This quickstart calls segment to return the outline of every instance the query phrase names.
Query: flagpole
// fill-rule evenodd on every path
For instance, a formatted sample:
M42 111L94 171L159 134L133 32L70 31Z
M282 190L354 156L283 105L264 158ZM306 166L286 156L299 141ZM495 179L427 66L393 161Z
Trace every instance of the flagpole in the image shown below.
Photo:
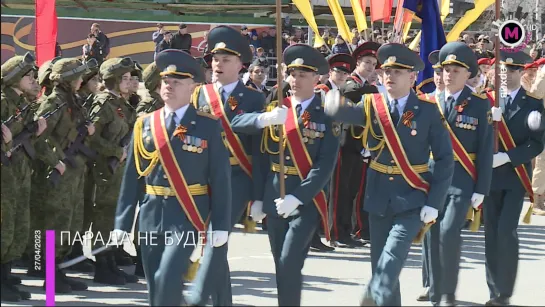
M500 34L498 30L495 37L495 69L494 76L495 74L494 83L494 90L495 94L494 105L496 108L499 107L500 91L500 75L499 77L500 71L500 41L499 36ZM499 144L498 135L498 122L493 122L494 128L494 152L497 153ZM500 10L501 8L501 0L495 0L495 20L500 20L501 14Z
M282 84L283 80L283 71L282 62L283 58L282 39L282 35L278 35L278 33L282 33L282 19L281 15L282 11L281 0L276 0L276 26L277 30L276 41L276 45L277 53L276 51L277 63L277 91L278 103L279 107L283 106L284 99L283 94L283 88ZM280 167L279 174L279 183L280 197L282 200L285 196L285 187L284 152L284 126L279 124L279 163Z

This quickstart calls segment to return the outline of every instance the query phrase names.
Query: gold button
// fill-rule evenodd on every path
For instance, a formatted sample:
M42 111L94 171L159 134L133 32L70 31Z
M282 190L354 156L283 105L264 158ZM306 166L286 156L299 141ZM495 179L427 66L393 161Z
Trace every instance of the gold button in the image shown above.
M394 180L394 177L389 177L389 180L392 181Z
M163 175L164 180L165 179L168 179L168 177L166 173Z
M395 160L391 160L390 163L395 164Z
M387 174L392 174L393 172L393 167L392 166L388 166L387 169Z
M286 160L290 160L291 159L290 156L286 156Z
M287 179L289 177L286 175L284 175L284 179Z

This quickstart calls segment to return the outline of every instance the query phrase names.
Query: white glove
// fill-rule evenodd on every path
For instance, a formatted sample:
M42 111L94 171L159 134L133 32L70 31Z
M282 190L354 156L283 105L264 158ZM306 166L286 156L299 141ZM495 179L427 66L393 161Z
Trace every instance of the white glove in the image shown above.
M527 119L529 129L533 131L535 131L539 129L540 128L542 116L540 112L536 111L533 111L529 113L528 120Z
M276 204L277 212L279 215L285 218L289 217L297 208L298 206L302 204L297 198L292 195L286 195L284 199L279 198L274 200Z
M288 109L286 106L278 107L275 108L271 111L260 114L257 119L260 127L265 127L273 125L282 125L285 123L287 116Z
M129 240L129 234L125 231L118 229L114 229L110 234L110 238L109 242L113 245L122 246L125 241L128 240Z
M213 231L212 234L212 242L211 242L213 247L219 247L227 243L229 235L228 231Z
M477 193L473 193L471 199L471 204L473 208L473 209L477 210L480 209L484 199L484 195Z
M493 159L493 168L495 168L503 165L511 161L509 157L508 154L507 154L503 152L499 152L499 153L494 154Z
M263 202L261 201L254 201L251 206L250 211L250 215L255 222L263 220L266 216L266 215L263 211Z
M502 117L502 109L498 107L492 107L491 109L492 117L493 121L500 122Z
M438 210L434 208L427 206L423 206L420 213L421 221L426 224L427 224L437 219L438 215Z
M340 103L341 98L340 91L337 89L332 89L326 94L325 99L324 107L324 111L326 114L331 116L337 113Z

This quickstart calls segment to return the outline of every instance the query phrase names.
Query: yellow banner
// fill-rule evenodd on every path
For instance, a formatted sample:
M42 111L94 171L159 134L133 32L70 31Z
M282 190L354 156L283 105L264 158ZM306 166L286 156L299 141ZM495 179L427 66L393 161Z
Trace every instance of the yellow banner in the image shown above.
M326 44L325 43L318 30L318 27L316 23L314 15L309 0L292 0L292 1L303 16L311 29L315 33L314 38L314 48L318 48Z
M461 33L469 27L487 8L495 3L495 0L475 0L475 8L466 12L462 18L457 22L453 28L448 34L446 38L448 42L453 42L457 41Z
M338 34L342 36L342 37L349 46L352 41L353 36L347 23L342 10L341 6L337 0L327 0L329 6L336 23L338 30Z
M354 15L358 31L360 32L365 30L368 28L367 25L365 12L363 10L360 0L350 0Z

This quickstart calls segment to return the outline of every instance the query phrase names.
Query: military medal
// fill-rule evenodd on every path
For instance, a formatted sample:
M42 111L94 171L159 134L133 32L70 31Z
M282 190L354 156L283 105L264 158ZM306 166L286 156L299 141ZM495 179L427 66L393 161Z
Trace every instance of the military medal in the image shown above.
M182 147L183 150L186 151L188 150L188 145L186 144L185 143Z
M309 139L306 137L304 137L303 140L306 144L307 143Z
M416 126L416 122L414 121L413 120L410 124L410 126L412 130L411 129L411 134L412 136L416 136L417 134Z
M203 152L203 150L200 146L197 150L197 154L198 152L199 154Z

